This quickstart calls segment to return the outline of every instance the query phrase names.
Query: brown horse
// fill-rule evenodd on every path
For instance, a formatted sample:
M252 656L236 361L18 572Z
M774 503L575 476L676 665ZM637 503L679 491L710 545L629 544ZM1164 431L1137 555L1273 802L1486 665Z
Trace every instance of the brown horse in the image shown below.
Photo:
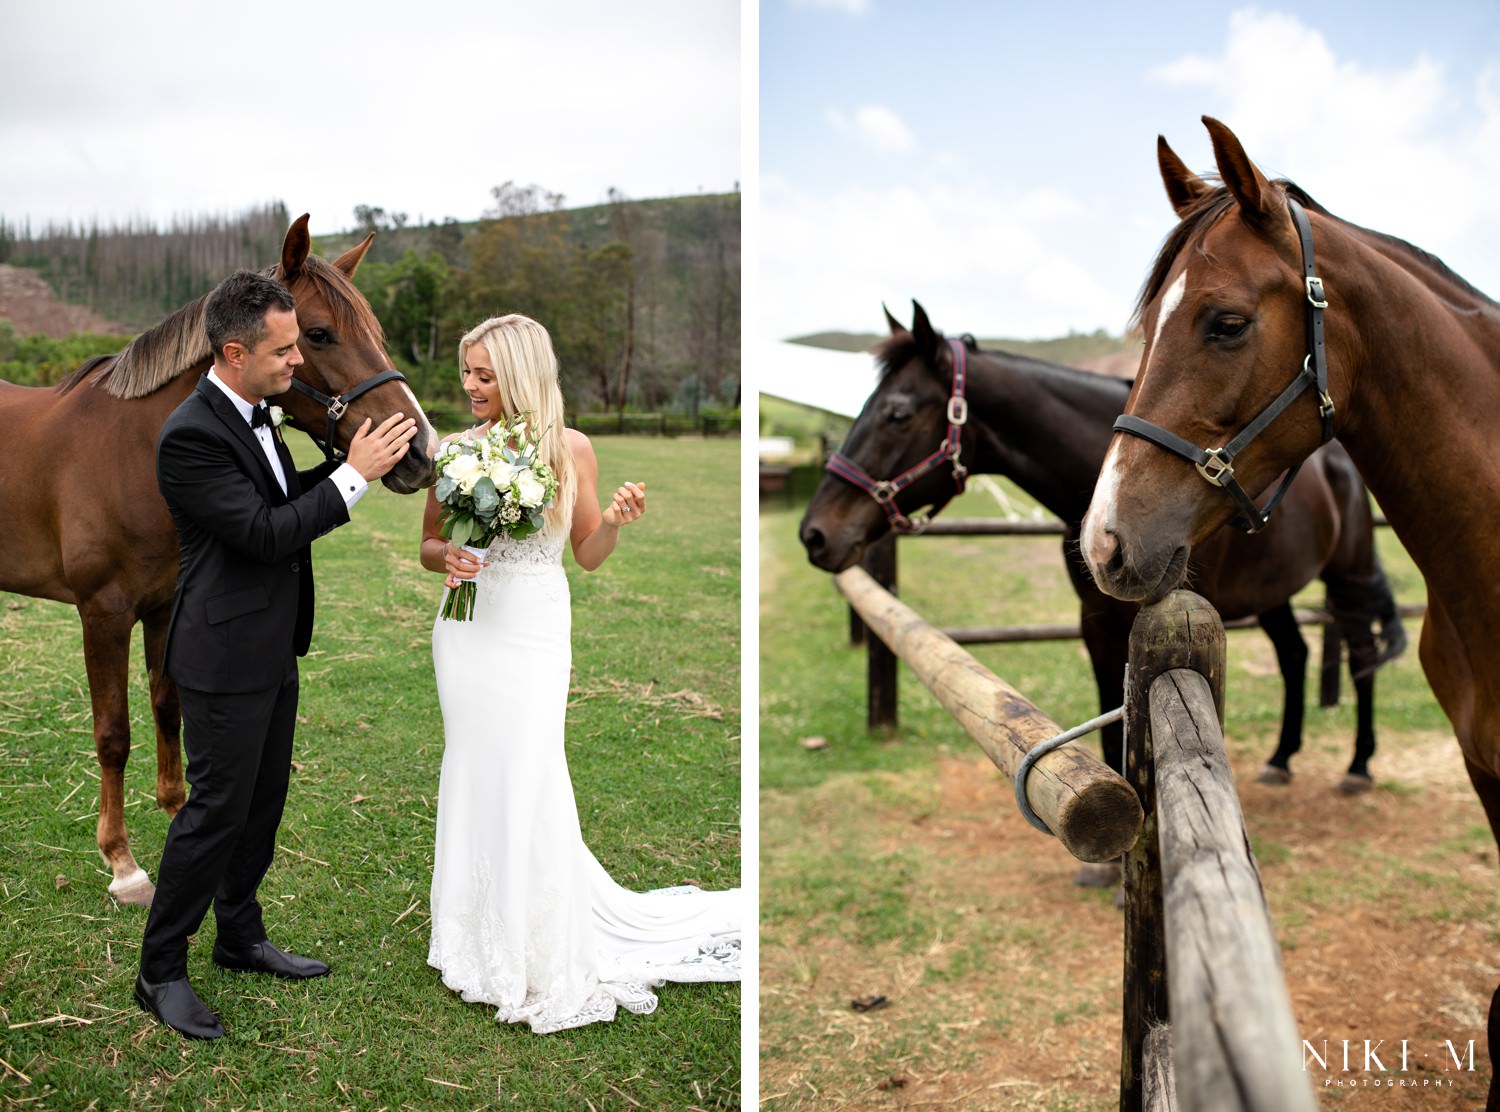
M1488 422L1500 408L1500 307L1423 251L1395 238L1361 228L1330 215L1290 182L1266 180L1225 125L1206 118L1224 187L1209 187L1159 142L1161 173L1181 222L1168 239L1142 292L1139 314L1149 338L1126 412L1200 443L1223 444L1251 424L1311 361L1307 323L1310 305L1292 203L1306 211L1326 308L1327 392L1333 408L1332 432L1344 443L1427 583L1428 608L1420 646L1425 672L1458 737L1472 783L1500 840L1500 591L1487 585L1496 561L1495 514L1500 513L1500 461L1488 441ZM1171 589L1189 550L1230 517L1235 505L1184 460L1139 436L1115 436L1084 526L1083 549L1099 586L1118 597L1143 600ZM1323 434L1319 405L1310 395L1289 405L1233 462L1234 474L1246 489L1259 492L1316 448Z
M1500 307L1429 254L1396 238L1353 225L1325 211L1292 182L1267 180L1227 126L1206 117L1222 188L1199 179L1159 138L1158 159L1166 191L1181 221L1167 239L1142 290L1137 310L1148 340L1127 410L1140 423L1114 438L1083 528L1083 551L1101 588L1121 598L1143 599L1161 595L1176 582L1190 550L1223 523L1235 506L1203 477L1228 468L1244 491L1262 491L1332 434L1344 443L1426 582L1429 600L1419 648L1427 679L1454 728L1470 780L1500 842L1500 591L1494 582L1500 550L1500 459L1489 440L1495 415L1500 412ZM1165 430L1182 441L1167 449L1152 430ZM1500 1084L1492 1080L1490 1107L1500 1107Z
M155 480L155 442L167 415L191 392L212 361L202 320L206 293L130 343L121 353L91 360L54 388L31 388L0 382L0 426L6 430L7 448L0 459L0 590L75 604L80 614L101 782L97 844L114 877L108 890L123 903L149 904L155 889L130 852L123 812L123 776L130 745L127 699L128 652L133 626L142 622L157 744L157 803L172 816L185 800L180 746L180 714L175 689L160 667L178 566L177 534ZM350 280L371 242L373 235L331 264L311 254L306 214L289 229L278 264L265 270L287 285L296 298L303 363L297 373L303 385L334 399L330 408L297 390L274 400L327 451L346 449L353 431L366 416L377 422L398 409L420 423L412 451L381 481L393 491L408 494L431 484L436 436L416 400L400 376L384 377L390 365L380 324ZM377 376L383 381L351 401L341 429L329 418L359 386Z
M969 472L1006 475L1067 525L1063 556L1080 604L1080 623L1104 712L1121 705L1129 634L1138 607L1100 593L1078 555L1077 534L1112 433L1131 386L1126 381L998 351L979 351L966 336L960 352L935 329L916 302L910 331L886 314L892 335L874 349L881 377L804 514L799 533L812 564L835 573L858 562L866 545L891 530L894 519L861 481L860 473L888 482L918 465L935 444L947 441L956 360L964 359L964 420L959 457ZM1284 706L1278 746L1259 776L1263 783L1286 783L1302 739L1308 650L1292 612L1291 597L1315 577L1322 578L1346 641L1358 704L1355 752L1339 789L1350 794L1370 789L1368 762L1374 751L1374 670L1405 647L1405 635L1375 550L1372 513L1364 487L1347 455L1335 443L1299 476L1278 517L1254 537L1224 529L1193 553L1192 584L1228 618L1255 616L1273 643L1284 680ZM947 459L895 495L898 514L927 503L935 514L957 491ZM1106 761L1122 771L1122 728L1116 723L1101 734Z

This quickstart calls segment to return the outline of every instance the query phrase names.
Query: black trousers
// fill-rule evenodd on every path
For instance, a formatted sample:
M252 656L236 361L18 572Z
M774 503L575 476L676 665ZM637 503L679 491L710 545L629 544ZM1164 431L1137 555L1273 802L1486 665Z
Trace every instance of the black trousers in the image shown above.
M171 981L186 976L188 943L213 904L220 941L237 950L267 940L256 892L271 862L289 780L298 695L298 675L294 660L280 686L248 694L210 693L179 687L184 726L183 736L189 796L169 827L142 945L140 973L149 982Z

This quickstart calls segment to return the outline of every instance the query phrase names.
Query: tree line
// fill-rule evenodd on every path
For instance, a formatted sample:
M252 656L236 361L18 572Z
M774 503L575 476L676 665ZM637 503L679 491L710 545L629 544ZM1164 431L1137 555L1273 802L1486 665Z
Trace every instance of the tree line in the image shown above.
M507 182L492 191L494 203L477 222L411 224L406 215L363 203L355 208L353 230L315 239L315 251L331 259L373 231L377 238L355 278L385 329L393 358L424 398L458 399L457 341L466 330L488 316L519 311L540 320L552 333L570 409L586 411L669 411L693 414L739 408L740 223L738 193L633 201L612 190L607 204L568 210L560 194ZM29 228L0 220L0 262L37 268L60 295L134 328L144 328L208 289L236 267L263 267L276 259L289 218L279 203L232 218L194 218L162 230L146 225Z

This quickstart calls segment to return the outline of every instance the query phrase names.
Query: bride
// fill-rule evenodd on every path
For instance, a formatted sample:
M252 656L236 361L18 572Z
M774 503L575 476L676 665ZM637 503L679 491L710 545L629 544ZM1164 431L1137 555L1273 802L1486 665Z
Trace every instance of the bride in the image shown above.
M587 436L565 427L556 358L546 329L527 317L511 315L485 321L463 337L458 348L462 379L481 436L493 424L527 412L530 427L543 430L542 455L558 477L558 491L541 531L521 540L497 539L479 561L438 533L440 506L430 491L424 516L421 564L445 576L448 588L473 578L478 592L472 621L436 619L433 634L434 665L446 736L437 810L429 963L464 1000L495 1006L498 1020L528 1024L538 1034L614 1019L618 1006L645 1015L657 1007L653 988L664 983L740 980L741 890L707 892L688 886L638 893L616 885L583 842L563 744L571 659L569 590L561 559L566 541L578 566L592 572L614 551L621 529L646 511L645 483L621 485L601 514L597 501L597 460Z

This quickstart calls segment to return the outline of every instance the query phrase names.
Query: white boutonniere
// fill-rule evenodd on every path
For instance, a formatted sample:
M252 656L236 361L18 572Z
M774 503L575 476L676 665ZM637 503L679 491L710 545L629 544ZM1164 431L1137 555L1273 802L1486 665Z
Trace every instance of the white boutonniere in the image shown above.
M271 405L267 407L268 409L268 414L273 431L279 431L288 419L283 409L279 406Z

